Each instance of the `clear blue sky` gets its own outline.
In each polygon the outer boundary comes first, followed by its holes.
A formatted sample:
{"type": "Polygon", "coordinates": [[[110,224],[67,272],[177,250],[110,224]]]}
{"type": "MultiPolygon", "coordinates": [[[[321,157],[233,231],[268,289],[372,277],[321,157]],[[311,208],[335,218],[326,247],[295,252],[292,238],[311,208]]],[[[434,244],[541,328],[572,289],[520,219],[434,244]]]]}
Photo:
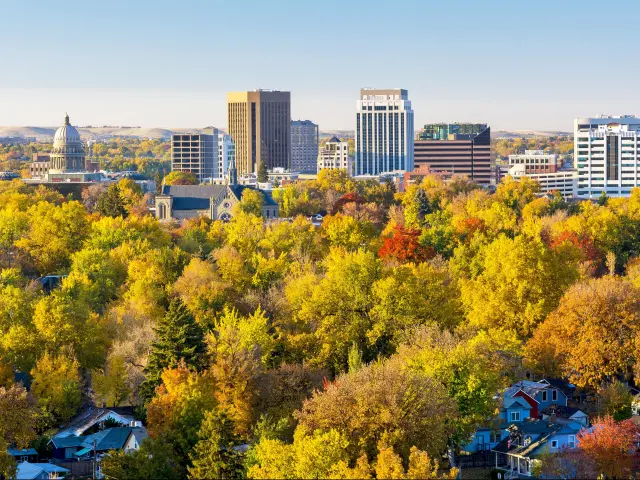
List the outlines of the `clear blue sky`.
{"type": "Polygon", "coordinates": [[[431,121],[486,121],[495,129],[571,130],[573,117],[600,114],[640,114],[640,96],[637,88],[640,66],[635,51],[640,2],[632,1],[610,7],[601,0],[493,0],[463,1],[259,0],[243,1],[85,0],[0,0],[3,21],[0,35],[0,125],[57,125],[68,110],[74,124],[174,127],[226,126],[225,92],[261,88],[292,91],[292,117],[315,120],[322,129],[353,129],[359,87],[408,88],[418,125],[431,121]]]}

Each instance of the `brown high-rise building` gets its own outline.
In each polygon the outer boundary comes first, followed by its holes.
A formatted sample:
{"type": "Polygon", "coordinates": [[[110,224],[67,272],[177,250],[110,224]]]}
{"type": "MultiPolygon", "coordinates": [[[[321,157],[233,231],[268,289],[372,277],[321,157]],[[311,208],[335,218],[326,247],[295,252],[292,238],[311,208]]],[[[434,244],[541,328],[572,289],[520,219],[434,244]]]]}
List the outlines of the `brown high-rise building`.
{"type": "Polygon", "coordinates": [[[291,164],[291,133],[290,92],[259,90],[246,92],[233,92],[227,94],[228,118],[228,132],[234,140],[237,170],[240,175],[257,171],[263,161],[268,169],[279,167],[289,169],[291,164]]]}
{"type": "Polygon", "coordinates": [[[414,167],[428,166],[431,172],[457,176],[464,176],[482,185],[489,185],[491,176],[491,145],[490,128],[485,124],[433,124],[425,126],[414,143],[414,167]]]}

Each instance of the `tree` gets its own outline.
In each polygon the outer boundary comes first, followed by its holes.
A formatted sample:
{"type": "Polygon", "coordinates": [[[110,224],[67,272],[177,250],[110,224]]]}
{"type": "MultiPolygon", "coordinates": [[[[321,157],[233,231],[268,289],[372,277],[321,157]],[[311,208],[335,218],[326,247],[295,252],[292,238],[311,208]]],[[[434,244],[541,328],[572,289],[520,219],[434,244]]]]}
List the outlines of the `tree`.
{"type": "Polygon", "coordinates": [[[266,162],[262,161],[260,161],[258,165],[257,177],[257,181],[261,183],[265,183],[269,181],[267,167],[266,162]]]}
{"type": "Polygon", "coordinates": [[[101,371],[94,371],[92,374],[92,387],[96,399],[96,403],[106,406],[119,406],[131,393],[131,388],[127,382],[127,374],[124,357],[110,354],[105,369],[101,371]]]}
{"type": "Polygon", "coordinates": [[[410,447],[415,446],[435,457],[444,449],[449,435],[453,433],[451,425],[456,416],[456,407],[448,397],[442,384],[419,371],[403,368],[402,363],[398,358],[383,361],[368,365],[353,373],[343,374],[327,385],[324,391],[316,393],[305,402],[301,411],[296,413],[300,426],[310,431],[320,430],[326,432],[334,428],[349,440],[348,452],[350,460],[355,461],[363,450],[372,459],[376,452],[378,440],[386,436],[388,443],[405,459],[409,459],[410,447]]]}
{"type": "Polygon", "coordinates": [[[437,255],[435,251],[431,246],[424,246],[420,244],[419,239],[421,234],[420,230],[410,230],[400,226],[395,226],[393,236],[385,238],[383,244],[378,253],[381,258],[395,260],[401,263],[410,262],[420,263],[425,262],[437,255]]]}
{"type": "Polygon", "coordinates": [[[235,449],[240,443],[234,432],[233,422],[227,417],[225,413],[216,409],[208,411],[205,415],[198,433],[199,440],[190,455],[192,466],[188,467],[189,478],[198,479],[218,478],[222,479],[239,478],[244,473],[240,453],[235,449]]]}
{"type": "Polygon", "coordinates": [[[595,420],[591,429],[582,429],[577,436],[577,447],[588,458],[592,459],[595,463],[598,473],[610,478],[629,478],[633,462],[636,447],[637,437],[640,431],[631,419],[617,422],[609,415],[595,420]]]}
{"type": "Polygon", "coordinates": [[[126,217],[128,213],[125,207],[125,203],[119,184],[113,182],[107,189],[98,199],[96,207],[96,211],[104,216],[117,217],[126,217]]]}
{"type": "Polygon", "coordinates": [[[199,183],[195,174],[189,172],[171,171],[164,179],[164,183],[167,185],[196,185],[199,183]]]}
{"type": "Polygon", "coordinates": [[[423,188],[417,185],[413,185],[408,188],[403,197],[402,202],[404,208],[405,224],[408,229],[420,229],[423,225],[425,216],[431,212],[431,208],[429,201],[423,188]]]}
{"type": "Polygon", "coordinates": [[[104,456],[101,465],[101,470],[105,477],[121,480],[154,479],[159,478],[170,480],[183,480],[186,475],[186,470],[178,456],[169,442],[163,439],[148,438],[143,441],[139,449],[132,452],[127,452],[115,450],[104,456]]]}
{"type": "Polygon", "coordinates": [[[203,330],[183,303],[178,300],[172,301],[166,314],[155,328],[157,338],[152,345],[151,351],[146,369],[147,379],[145,390],[148,398],[153,394],[153,390],[160,382],[161,376],[164,369],[177,367],[182,361],[190,369],[200,371],[204,365],[205,346],[203,330]]]}
{"type": "Polygon", "coordinates": [[[627,281],[618,277],[607,276],[602,278],[585,281],[572,286],[562,298],[558,306],[539,327],[526,345],[525,358],[528,365],[538,372],[547,375],[566,375],[571,382],[579,386],[597,389],[609,378],[630,376],[637,361],[636,340],[640,330],[640,296],[637,289],[627,281]]]}
{"type": "Polygon", "coordinates": [[[14,385],[9,388],[0,387],[0,475],[4,478],[15,478],[16,466],[13,457],[8,454],[7,449],[14,445],[20,448],[27,448],[30,441],[36,438],[35,429],[36,424],[34,402],[24,387],[20,385],[14,385]]]}
{"type": "Polygon", "coordinates": [[[262,217],[262,207],[264,203],[264,195],[259,190],[248,188],[243,189],[240,201],[235,208],[239,211],[258,217],[262,217]]]}
{"type": "Polygon", "coordinates": [[[31,373],[32,381],[31,390],[42,412],[42,422],[46,425],[54,425],[60,422],[64,423],[74,416],[82,404],[81,379],[79,373],[77,361],[65,355],[55,356],[45,353],[37,362],[31,373]]]}

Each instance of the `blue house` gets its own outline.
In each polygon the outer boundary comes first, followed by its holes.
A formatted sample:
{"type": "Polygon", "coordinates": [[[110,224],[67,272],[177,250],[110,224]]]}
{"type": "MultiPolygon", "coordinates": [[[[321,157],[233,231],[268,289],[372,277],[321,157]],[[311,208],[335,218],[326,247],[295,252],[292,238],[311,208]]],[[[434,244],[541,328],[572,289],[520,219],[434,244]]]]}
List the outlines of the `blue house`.
{"type": "Polygon", "coordinates": [[[103,430],[93,434],[84,436],[79,436],[53,437],[49,443],[52,447],[53,452],[52,455],[54,459],[61,460],[84,459],[91,457],[93,452],[102,453],[112,450],[122,450],[130,444],[135,446],[128,449],[135,449],[139,448],[139,444],[130,442],[130,438],[133,432],[134,438],[146,438],[146,430],[141,427],[117,427],[103,430]]]}

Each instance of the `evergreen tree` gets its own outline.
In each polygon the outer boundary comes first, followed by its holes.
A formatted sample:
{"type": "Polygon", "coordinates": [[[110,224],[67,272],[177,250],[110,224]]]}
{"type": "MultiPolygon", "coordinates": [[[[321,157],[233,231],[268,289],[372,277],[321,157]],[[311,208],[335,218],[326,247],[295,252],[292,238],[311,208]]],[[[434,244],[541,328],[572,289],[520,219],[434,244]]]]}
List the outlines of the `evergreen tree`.
{"type": "Polygon", "coordinates": [[[123,218],[127,216],[127,211],[125,208],[125,203],[118,184],[114,183],[108,187],[107,191],[102,194],[98,199],[96,209],[102,216],[118,217],[122,216],[123,218]]]}
{"type": "Polygon", "coordinates": [[[207,411],[198,433],[199,440],[192,452],[191,456],[192,466],[188,468],[190,479],[219,479],[242,478],[244,473],[240,454],[233,448],[240,443],[234,432],[234,424],[223,411],[213,410],[207,411]]]}
{"type": "Polygon", "coordinates": [[[152,398],[155,387],[160,384],[162,371],[169,367],[177,367],[182,360],[188,368],[199,371],[204,365],[204,357],[206,349],[204,341],[204,332],[187,308],[180,300],[173,300],[168,311],[155,328],[156,340],[153,344],[145,372],[147,379],[142,386],[142,390],[144,398],[152,398]]]}
{"type": "Polygon", "coordinates": [[[259,164],[258,168],[257,177],[258,182],[263,183],[269,182],[268,181],[268,175],[266,163],[262,160],[259,164]]]}

